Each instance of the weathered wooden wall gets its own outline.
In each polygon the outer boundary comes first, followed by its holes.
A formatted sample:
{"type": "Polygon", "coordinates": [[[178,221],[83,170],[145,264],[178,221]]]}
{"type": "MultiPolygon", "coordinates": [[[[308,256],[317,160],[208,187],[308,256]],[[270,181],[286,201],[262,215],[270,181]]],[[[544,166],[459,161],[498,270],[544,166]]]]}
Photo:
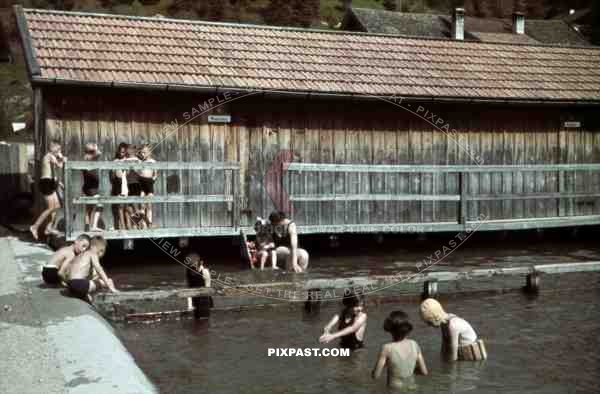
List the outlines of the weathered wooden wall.
{"type": "MultiPolygon", "coordinates": [[[[268,214],[274,207],[261,182],[275,155],[281,150],[293,150],[296,161],[324,163],[474,165],[479,164],[467,152],[470,146],[474,157],[481,156],[484,165],[503,164],[600,163],[600,126],[591,123],[594,109],[472,104],[442,104],[424,103],[420,105],[457,131],[460,144],[413,112],[382,101],[318,99],[267,99],[261,96],[253,96],[232,102],[221,107],[224,113],[232,114],[232,124],[208,124],[206,114],[186,124],[183,115],[208,97],[188,94],[87,90],[83,91],[67,90],[45,92],[47,141],[54,139],[62,141],[69,159],[81,160],[85,142],[97,142],[105,154],[103,158],[110,161],[119,142],[154,144],[155,159],[162,161],[239,161],[241,166],[240,189],[244,197],[242,225],[250,225],[255,216],[268,214]],[[579,129],[564,129],[561,122],[571,119],[581,120],[584,126],[579,129]],[[172,133],[165,132],[175,121],[179,127],[172,133]]],[[[294,202],[296,221],[303,224],[451,222],[457,219],[457,202],[379,202],[354,201],[350,202],[294,202]]],[[[458,178],[457,174],[348,174],[288,173],[283,181],[288,192],[294,194],[349,193],[353,194],[380,193],[458,194],[458,178]]],[[[470,194],[553,192],[600,192],[600,173],[582,172],[559,176],[557,172],[541,173],[493,173],[469,174],[467,184],[470,194]]],[[[482,214],[494,219],[549,217],[596,214],[600,213],[599,199],[490,201],[470,203],[468,216],[472,218],[482,214]]],[[[227,226],[229,214],[223,204],[198,204],[182,207],[168,204],[160,208],[157,219],[163,226],[227,226]]],[[[169,179],[180,178],[181,187],[168,190],[185,194],[222,193],[230,184],[230,175],[205,173],[185,174],[175,172],[161,175],[157,193],[165,193],[169,179]]],[[[419,104],[415,103],[411,111],[416,111],[419,104]]]]}

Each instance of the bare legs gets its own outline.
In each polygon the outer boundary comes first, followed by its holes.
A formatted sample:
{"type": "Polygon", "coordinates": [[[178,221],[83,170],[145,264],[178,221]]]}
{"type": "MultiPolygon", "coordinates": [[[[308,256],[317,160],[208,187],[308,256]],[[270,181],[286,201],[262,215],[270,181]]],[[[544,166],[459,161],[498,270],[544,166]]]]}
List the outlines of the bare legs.
{"type": "Polygon", "coordinates": [[[56,233],[55,225],[56,215],[56,210],[60,209],[60,202],[58,196],[55,192],[50,195],[44,196],[44,200],[46,204],[47,208],[42,212],[35,222],[30,228],[30,232],[31,232],[35,240],[38,240],[38,234],[39,228],[44,222],[48,217],[51,217],[45,230],[45,234],[56,233]]]}

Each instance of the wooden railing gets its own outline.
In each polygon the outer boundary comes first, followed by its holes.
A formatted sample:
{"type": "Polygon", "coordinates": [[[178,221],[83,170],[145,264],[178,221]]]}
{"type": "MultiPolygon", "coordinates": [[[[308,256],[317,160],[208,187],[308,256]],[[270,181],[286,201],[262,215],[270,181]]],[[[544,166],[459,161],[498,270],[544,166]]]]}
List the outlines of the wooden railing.
{"type": "MultiPolygon", "coordinates": [[[[390,165],[292,163],[288,167],[284,187],[292,203],[314,203],[311,211],[318,210],[321,203],[346,204],[343,210],[347,213],[347,204],[353,202],[365,203],[372,202],[446,202],[455,203],[454,215],[449,220],[404,222],[396,218],[387,223],[351,223],[336,221],[332,223],[315,223],[304,218],[300,222],[300,231],[308,233],[363,232],[378,232],[390,229],[393,224],[401,224],[405,230],[410,226],[420,226],[426,231],[451,231],[464,229],[483,216],[487,218],[480,228],[484,230],[520,229],[600,224],[600,164],[493,165],[390,165]],[[391,193],[386,191],[353,193],[348,191],[349,177],[358,174],[363,175],[381,174],[388,176],[400,175],[414,177],[454,176],[452,184],[438,187],[438,193],[405,193],[395,190],[391,193]],[[555,209],[545,209],[547,214],[543,216],[493,218],[478,212],[476,204],[483,202],[524,202],[531,200],[554,200],[555,209]],[[478,176],[496,177],[508,174],[522,180],[529,176],[528,189],[536,189],[537,178],[544,179],[544,188],[553,190],[542,192],[533,191],[509,193],[474,190],[472,186],[478,176]],[[314,182],[320,185],[326,174],[342,187],[328,187],[342,192],[324,192],[316,187],[311,187],[310,182],[294,179],[295,174],[306,176],[307,172],[316,175],[314,182]],[[592,206],[591,213],[579,214],[576,208],[578,198],[583,204],[592,206]],[[575,179],[576,172],[585,191],[576,190],[575,179]],[[305,193],[310,188],[318,193],[305,193]],[[550,176],[550,182],[546,182],[545,176],[550,176]]],[[[511,183],[506,188],[506,180],[502,179],[498,182],[502,189],[513,189],[511,183]]]]}
{"type": "Polygon", "coordinates": [[[116,228],[110,210],[103,210],[103,221],[108,224],[104,235],[108,238],[121,238],[170,237],[203,235],[234,234],[239,231],[239,210],[238,206],[239,184],[239,164],[230,162],[168,162],[146,163],[70,161],[65,164],[64,184],[65,188],[65,228],[67,239],[73,239],[83,231],[83,207],[87,205],[105,205],[152,204],[157,228],[148,229],[116,228]],[[111,195],[110,184],[110,172],[114,170],[137,171],[145,169],[157,170],[159,175],[155,183],[154,195],[150,197],[130,196],[124,197],[111,195]],[[100,182],[99,196],[94,197],[83,196],[81,190],[83,170],[97,170],[100,182]],[[219,204],[218,208],[208,208],[207,204],[219,204]]]}

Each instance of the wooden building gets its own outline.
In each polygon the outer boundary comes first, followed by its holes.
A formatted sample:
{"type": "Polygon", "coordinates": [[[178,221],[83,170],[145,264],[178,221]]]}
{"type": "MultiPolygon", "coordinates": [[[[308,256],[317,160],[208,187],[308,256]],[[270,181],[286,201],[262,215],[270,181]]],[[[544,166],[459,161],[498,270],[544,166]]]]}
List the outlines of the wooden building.
{"type": "MultiPolygon", "coordinates": [[[[600,224],[600,49],[536,45],[473,42],[355,33],[24,9],[14,8],[34,92],[37,159],[41,157],[49,140],[60,140],[70,160],[66,173],[66,216],[70,238],[82,230],[82,204],[142,201],[109,196],[108,175],[104,175],[100,198],[81,198],[81,170],[92,165],[104,174],[117,165],[111,162],[118,143],[151,144],[160,174],[153,203],[159,229],[106,231],[108,238],[131,238],[153,236],[232,235],[277,207],[290,210],[302,233],[413,231],[460,231],[484,218],[480,228],[489,230],[600,224]],[[98,142],[104,154],[102,163],[81,162],[85,142],[98,142]]],[[[105,214],[108,228],[112,220],[105,214]]]]}

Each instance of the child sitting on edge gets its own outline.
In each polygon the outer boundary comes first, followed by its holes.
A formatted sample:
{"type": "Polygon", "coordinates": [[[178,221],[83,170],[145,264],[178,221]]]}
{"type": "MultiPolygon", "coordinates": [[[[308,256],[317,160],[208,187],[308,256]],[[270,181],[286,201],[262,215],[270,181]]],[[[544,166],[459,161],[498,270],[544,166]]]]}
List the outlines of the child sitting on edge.
{"type": "Polygon", "coordinates": [[[442,356],[449,361],[465,360],[470,361],[478,361],[487,359],[487,354],[483,340],[477,338],[477,334],[469,323],[463,319],[453,314],[446,313],[440,303],[436,300],[432,298],[428,298],[421,303],[420,308],[421,317],[428,325],[441,328],[442,340],[442,356]]]}
{"type": "Polygon", "coordinates": [[[373,379],[379,378],[383,370],[387,365],[387,383],[389,387],[397,389],[400,388],[408,388],[415,385],[413,376],[414,372],[420,373],[424,375],[428,374],[427,368],[419,346],[415,341],[407,338],[407,336],[412,330],[412,326],[408,320],[408,316],[402,311],[393,311],[386,319],[384,323],[384,330],[392,335],[393,342],[388,343],[383,345],[380,352],[373,370],[372,375],[373,379]]]}
{"type": "Polygon", "coordinates": [[[343,302],[345,307],[340,314],[336,314],[324,328],[324,333],[319,340],[322,343],[328,343],[337,338],[341,338],[340,347],[352,350],[360,349],[364,347],[364,338],[367,322],[367,315],[365,312],[365,300],[364,295],[358,295],[352,294],[344,297],[343,302]],[[338,331],[333,334],[330,333],[331,329],[338,323],[338,331]]]}
{"type": "MultiPolygon", "coordinates": [[[[277,256],[275,250],[275,245],[271,233],[268,228],[266,220],[258,217],[254,227],[256,234],[256,238],[255,242],[257,261],[260,261],[260,269],[263,270],[266,262],[269,257],[271,258],[271,264],[273,269],[278,269],[277,264],[277,256]]],[[[251,261],[251,268],[255,269],[254,265],[251,261]]]]}
{"type": "Polygon", "coordinates": [[[73,295],[84,300],[91,302],[91,294],[100,288],[106,288],[112,292],[118,292],[115,287],[113,282],[106,274],[99,261],[104,255],[106,250],[107,244],[105,239],[99,236],[92,238],[89,249],[72,260],[69,264],[65,264],[58,273],[64,279],[66,286],[73,295]]]}
{"type": "Polygon", "coordinates": [[[42,269],[42,279],[47,284],[56,285],[60,284],[61,280],[59,272],[62,267],[67,264],[78,255],[79,255],[87,250],[90,244],[90,236],[83,234],[76,239],[72,245],[66,246],[60,249],[54,253],[46,265],[42,269]]]}

